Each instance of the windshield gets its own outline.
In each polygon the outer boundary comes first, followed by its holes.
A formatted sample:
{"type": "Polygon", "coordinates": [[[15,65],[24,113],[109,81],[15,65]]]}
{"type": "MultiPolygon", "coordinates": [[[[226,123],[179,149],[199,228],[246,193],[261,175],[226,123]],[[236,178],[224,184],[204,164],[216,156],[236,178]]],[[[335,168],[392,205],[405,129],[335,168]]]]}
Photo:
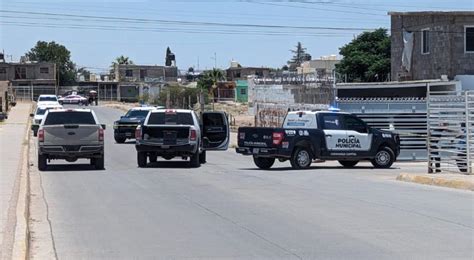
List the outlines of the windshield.
{"type": "Polygon", "coordinates": [[[39,97],[39,100],[37,100],[43,102],[52,101],[57,101],[57,97],[51,96],[42,96],[44,97],[39,97]]]}
{"type": "Polygon", "coordinates": [[[42,109],[44,108],[38,108],[36,112],[36,115],[44,115],[48,109],[46,108],[42,109]]]}
{"type": "Polygon", "coordinates": [[[153,124],[162,125],[194,125],[193,119],[191,113],[168,113],[160,112],[158,113],[152,113],[148,121],[148,124],[153,125],[153,124]]]}
{"type": "Polygon", "coordinates": [[[147,116],[149,111],[147,110],[129,110],[125,116],[128,118],[139,117],[145,117],[147,116]]]}
{"type": "Polygon", "coordinates": [[[88,112],[83,112],[69,111],[67,112],[59,112],[49,113],[46,118],[44,125],[57,125],[76,124],[91,125],[95,125],[96,123],[92,113],[88,112]]]}

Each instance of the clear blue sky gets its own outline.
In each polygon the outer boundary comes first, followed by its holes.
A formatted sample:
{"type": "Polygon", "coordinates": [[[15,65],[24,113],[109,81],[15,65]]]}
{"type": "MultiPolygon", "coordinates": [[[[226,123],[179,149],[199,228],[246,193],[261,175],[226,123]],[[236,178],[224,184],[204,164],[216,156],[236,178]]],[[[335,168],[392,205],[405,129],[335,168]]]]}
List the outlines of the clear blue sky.
{"type": "Polygon", "coordinates": [[[0,0],[0,48],[17,60],[39,40],[48,41],[55,41],[64,45],[71,51],[73,61],[79,66],[87,67],[94,71],[106,70],[114,58],[120,55],[127,55],[137,64],[164,64],[165,50],[168,45],[176,55],[178,68],[185,70],[192,65],[197,68],[198,60],[200,69],[214,67],[214,53],[217,53],[217,66],[226,69],[233,58],[244,66],[259,66],[282,67],[291,56],[290,50],[300,40],[314,59],[323,55],[338,54],[338,48],[347,43],[362,30],[381,27],[390,28],[390,21],[387,11],[454,10],[474,10],[474,0],[441,1],[437,0],[398,0],[394,1],[348,0],[334,0],[281,1],[267,2],[258,0],[252,1],[179,1],[115,0],[94,1],[0,0]],[[257,27],[252,25],[288,25],[292,28],[257,27]],[[246,24],[251,25],[246,27],[239,26],[233,27],[228,24],[246,24]],[[296,27],[322,27],[331,29],[313,28],[293,28],[296,27]],[[115,18],[130,18],[128,21],[115,18]],[[453,9],[453,2],[457,3],[453,9]],[[226,25],[208,24],[218,23],[226,25]]]}

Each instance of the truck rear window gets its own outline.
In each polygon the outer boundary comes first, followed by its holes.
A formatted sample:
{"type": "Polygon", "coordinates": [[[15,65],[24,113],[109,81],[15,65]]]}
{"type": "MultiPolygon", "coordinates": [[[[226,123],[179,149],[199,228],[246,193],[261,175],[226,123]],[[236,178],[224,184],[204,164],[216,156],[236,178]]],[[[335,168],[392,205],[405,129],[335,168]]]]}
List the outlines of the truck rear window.
{"type": "Polygon", "coordinates": [[[39,100],[37,101],[43,101],[41,102],[45,101],[43,102],[50,101],[54,101],[52,102],[58,101],[56,97],[50,96],[42,96],[44,97],[39,97],[39,100]]]}
{"type": "Polygon", "coordinates": [[[127,118],[140,117],[146,117],[149,111],[147,110],[129,110],[126,115],[127,118]]]}
{"type": "Polygon", "coordinates": [[[96,123],[92,113],[88,112],[81,112],[70,111],[66,112],[59,112],[49,113],[46,118],[44,124],[45,125],[57,125],[72,124],[91,125],[95,125],[96,123]]]}
{"type": "Polygon", "coordinates": [[[147,124],[154,125],[194,125],[193,119],[191,113],[168,113],[160,112],[158,113],[151,113],[147,124]]]}

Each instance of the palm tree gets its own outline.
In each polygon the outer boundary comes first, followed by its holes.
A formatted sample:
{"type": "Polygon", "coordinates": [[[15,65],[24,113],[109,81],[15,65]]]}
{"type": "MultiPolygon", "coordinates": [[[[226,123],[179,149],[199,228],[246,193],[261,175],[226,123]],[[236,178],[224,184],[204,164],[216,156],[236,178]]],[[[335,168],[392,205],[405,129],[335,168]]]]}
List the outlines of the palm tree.
{"type": "Polygon", "coordinates": [[[135,64],[134,63],[129,57],[121,55],[122,56],[117,57],[112,63],[110,67],[110,78],[115,78],[115,67],[120,64],[131,65],[135,64]]]}

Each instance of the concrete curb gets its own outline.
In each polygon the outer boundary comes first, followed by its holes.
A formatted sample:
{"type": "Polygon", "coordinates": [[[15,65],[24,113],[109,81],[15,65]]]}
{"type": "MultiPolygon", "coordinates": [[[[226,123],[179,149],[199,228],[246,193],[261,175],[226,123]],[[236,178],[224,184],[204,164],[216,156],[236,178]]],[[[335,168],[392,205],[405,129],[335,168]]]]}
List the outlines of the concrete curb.
{"type": "MultiPolygon", "coordinates": [[[[23,139],[24,144],[22,149],[21,160],[20,187],[16,212],[16,224],[13,248],[12,255],[12,259],[29,259],[29,239],[30,235],[28,222],[29,218],[29,201],[30,197],[29,172],[29,148],[31,133],[31,121],[28,120],[25,136],[23,139]]],[[[31,106],[30,113],[33,107],[31,106]]]]}
{"type": "Polygon", "coordinates": [[[411,182],[421,184],[439,186],[451,188],[467,190],[474,191],[474,181],[464,180],[451,179],[435,176],[418,175],[403,173],[397,176],[396,180],[400,181],[411,182]]]}

